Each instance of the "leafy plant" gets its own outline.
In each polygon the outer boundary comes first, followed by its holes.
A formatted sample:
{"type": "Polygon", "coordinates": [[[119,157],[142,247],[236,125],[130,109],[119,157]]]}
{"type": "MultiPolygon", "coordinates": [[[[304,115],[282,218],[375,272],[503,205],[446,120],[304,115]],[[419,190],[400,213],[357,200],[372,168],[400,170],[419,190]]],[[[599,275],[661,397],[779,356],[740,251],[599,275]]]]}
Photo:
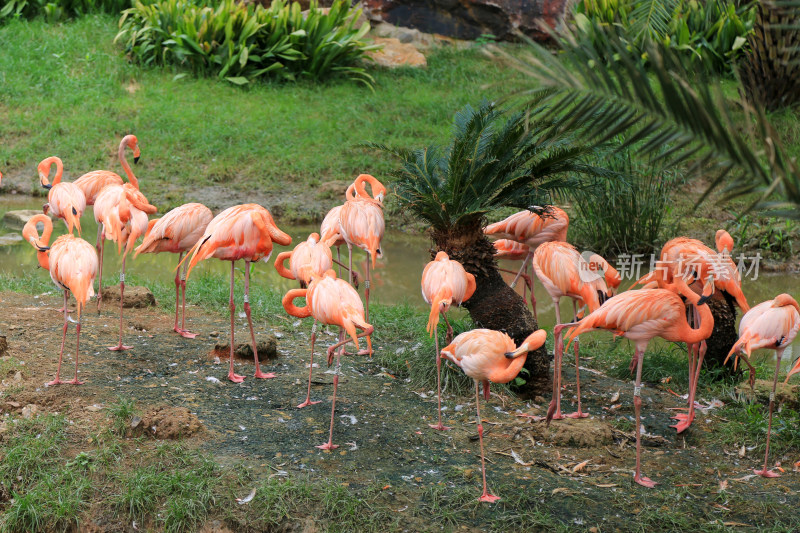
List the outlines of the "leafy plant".
{"type": "Polygon", "coordinates": [[[67,18],[98,12],[116,14],[131,6],[131,0],[1,0],[0,5],[0,23],[5,19],[14,17],[29,18],[43,15],[48,21],[53,22],[67,18]]]}
{"type": "Polygon", "coordinates": [[[317,8],[315,2],[307,12],[302,12],[299,3],[286,4],[283,0],[275,0],[268,9],[258,5],[240,3],[234,0],[224,0],[215,6],[205,0],[163,0],[148,4],[137,1],[133,7],[123,12],[116,41],[122,43],[126,53],[136,61],[146,65],[163,65],[172,64],[187,67],[197,74],[212,74],[237,85],[244,85],[260,77],[275,76],[291,80],[301,77],[321,79],[340,74],[370,85],[374,81],[358,63],[367,51],[378,48],[362,40],[369,29],[368,22],[356,29],[356,22],[361,11],[351,10],[346,0],[336,0],[327,12],[317,8]]]}
{"type": "MultiPolygon", "coordinates": [[[[645,45],[654,42],[662,43],[695,63],[715,72],[730,73],[735,59],[740,56],[747,41],[746,37],[752,30],[754,18],[753,6],[749,4],[739,8],[739,3],[731,0],[710,0],[703,2],[692,0],[583,0],[577,4],[575,20],[578,28],[592,36],[592,25],[599,25],[605,29],[613,27],[628,49],[646,57],[645,45]]],[[[603,39],[593,41],[599,52],[603,50],[603,39]]]]}
{"type": "Polygon", "coordinates": [[[740,79],[745,95],[752,104],[762,106],[769,110],[775,110],[791,106],[800,102],[800,6],[783,6],[769,1],[757,2],[755,30],[748,38],[750,48],[740,66],[740,79]]]}
{"type": "Polygon", "coordinates": [[[619,175],[610,178],[600,179],[592,188],[575,188],[570,195],[574,200],[573,207],[579,216],[572,218],[570,230],[576,244],[605,256],[613,256],[623,253],[651,253],[654,249],[655,243],[659,242],[665,221],[671,209],[670,198],[678,179],[675,170],[664,169],[653,160],[641,164],[632,156],[633,148],[607,154],[602,164],[619,175]]]}

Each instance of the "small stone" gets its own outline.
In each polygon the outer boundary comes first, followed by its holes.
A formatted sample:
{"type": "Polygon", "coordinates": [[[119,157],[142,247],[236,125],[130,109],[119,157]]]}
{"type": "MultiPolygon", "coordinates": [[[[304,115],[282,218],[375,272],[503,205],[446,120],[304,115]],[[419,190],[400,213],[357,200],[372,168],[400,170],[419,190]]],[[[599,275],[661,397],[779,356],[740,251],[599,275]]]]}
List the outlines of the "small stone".
{"type": "Polygon", "coordinates": [[[24,419],[30,419],[39,412],[38,406],[34,404],[29,404],[22,408],[21,414],[24,419]]]}
{"type": "Polygon", "coordinates": [[[142,421],[142,418],[138,416],[132,416],[130,425],[132,429],[134,429],[138,427],[142,421]]]}
{"type": "MultiPolygon", "coordinates": [[[[123,308],[144,308],[156,305],[156,301],[154,296],[150,290],[145,287],[137,286],[126,286],[124,292],[124,299],[123,308]]],[[[103,288],[102,301],[112,303],[120,301],[120,289],[119,285],[112,285],[103,288]]]]}
{"type": "MultiPolygon", "coordinates": [[[[257,340],[257,349],[259,362],[275,359],[279,355],[277,351],[277,339],[274,335],[269,335],[264,338],[257,340]]],[[[237,343],[234,354],[237,359],[253,361],[253,353],[251,343],[237,343]]],[[[215,356],[225,358],[229,357],[230,343],[225,344],[216,344],[213,352],[215,356]]]]}
{"type": "Polygon", "coordinates": [[[219,337],[220,333],[217,331],[211,331],[213,332],[209,333],[209,337],[215,338],[219,337]]]}
{"type": "Polygon", "coordinates": [[[14,376],[13,379],[15,382],[19,382],[22,381],[22,373],[19,371],[17,371],[14,376]]]}
{"type": "Polygon", "coordinates": [[[11,233],[0,236],[0,246],[11,245],[21,242],[23,238],[21,234],[15,233],[11,233]]]}

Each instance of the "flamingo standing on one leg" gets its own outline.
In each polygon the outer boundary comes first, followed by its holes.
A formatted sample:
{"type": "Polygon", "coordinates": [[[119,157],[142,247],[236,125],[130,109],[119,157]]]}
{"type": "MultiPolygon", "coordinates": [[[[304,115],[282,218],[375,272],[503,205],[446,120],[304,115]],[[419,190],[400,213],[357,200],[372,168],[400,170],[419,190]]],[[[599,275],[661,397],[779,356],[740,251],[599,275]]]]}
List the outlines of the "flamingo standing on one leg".
{"type": "Polygon", "coordinates": [[[348,246],[349,256],[349,272],[352,280],[352,247],[356,246],[368,253],[365,286],[365,320],[369,321],[370,269],[370,260],[372,269],[378,257],[382,257],[381,244],[385,228],[382,200],[386,190],[379,181],[370,175],[363,174],[358,176],[354,183],[354,189],[349,189],[348,197],[339,214],[339,227],[342,237],[348,246]],[[373,198],[366,193],[366,183],[370,183],[373,191],[378,191],[373,198]]]}
{"type": "MultiPolygon", "coordinates": [[[[532,259],[537,246],[545,242],[556,241],[566,241],[569,222],[569,216],[561,209],[554,206],[530,206],[528,210],[521,211],[501,221],[488,225],[484,230],[485,235],[493,235],[502,239],[510,239],[528,246],[529,252],[520,269],[510,286],[514,288],[518,279],[532,259]]],[[[534,317],[538,321],[535,298],[533,287],[533,281],[531,277],[531,301],[534,312],[534,317]]]]}
{"type": "MultiPolygon", "coordinates": [[[[334,270],[328,270],[322,278],[314,277],[307,289],[294,289],[289,291],[282,300],[283,307],[290,315],[302,318],[310,316],[323,324],[336,325],[343,329],[339,341],[327,350],[328,363],[329,367],[336,351],[336,364],[333,382],[334,386],[331,414],[331,422],[328,442],[315,447],[325,450],[331,450],[337,448],[332,442],[336,397],[339,379],[341,351],[335,350],[352,340],[358,350],[358,338],[366,336],[368,345],[370,345],[369,336],[375,328],[366,322],[364,307],[355,289],[346,282],[337,278],[334,270]],[[297,308],[293,303],[295,298],[306,297],[306,306],[297,308]],[[351,339],[344,339],[345,330],[351,339]],[[362,329],[363,333],[357,334],[356,328],[362,329]]],[[[310,402],[310,376],[307,401],[297,407],[318,402],[310,402]]],[[[311,339],[311,350],[313,358],[315,331],[311,339]]]]}
{"type": "MultiPolygon", "coordinates": [[[[123,179],[116,173],[106,170],[96,170],[84,174],[73,182],[77,186],[83,191],[86,199],[86,205],[94,206],[97,198],[102,190],[111,185],[123,185],[123,179]]],[[[138,162],[140,155],[138,141],[135,135],[126,135],[120,142],[118,150],[118,158],[132,186],[137,189],[139,188],[138,181],[125,157],[125,149],[129,148],[133,151],[134,163],[138,162]]],[[[102,274],[104,239],[104,235],[102,223],[102,217],[98,218],[95,214],[95,218],[98,222],[98,229],[96,247],[100,266],[99,281],[97,295],[97,308],[99,312],[102,299],[102,274]]]]}
{"type": "MultiPolygon", "coordinates": [[[[561,338],[561,330],[566,327],[571,327],[567,338],[571,340],[583,333],[599,329],[607,330],[633,341],[636,347],[635,354],[637,361],[634,394],[636,449],[636,467],[634,481],[646,487],[653,487],[656,483],[641,474],[641,378],[644,353],[650,340],[657,336],[673,342],[698,343],[710,336],[714,325],[713,317],[707,305],[703,305],[710,295],[710,290],[701,297],[692,292],[690,299],[697,307],[700,318],[700,327],[696,329],[692,328],[687,321],[685,305],[680,296],[668,290],[662,289],[653,289],[624,292],[607,301],[599,308],[577,323],[557,325],[554,330],[555,340],[555,366],[560,366],[563,353],[563,344],[561,338]]],[[[556,410],[556,401],[558,393],[554,379],[553,399],[550,404],[547,415],[547,424],[551,420],[556,410]]]]}
{"type": "MultiPolygon", "coordinates": [[[[123,185],[111,185],[102,190],[96,200],[94,208],[95,219],[103,225],[105,239],[109,239],[117,243],[118,253],[122,253],[122,261],[120,279],[120,315],[118,344],[108,348],[113,351],[122,351],[132,348],[122,344],[124,296],[126,260],[128,254],[132,249],[137,239],[148,231],[148,214],[153,214],[157,211],[156,207],[149,204],[145,196],[137,189],[127,183],[123,185]]],[[[100,275],[102,277],[102,261],[100,261],[101,268],[100,275]]]]}
{"type": "MultiPolygon", "coordinates": [[[[565,296],[572,299],[574,315],[578,315],[578,303],[588,306],[590,312],[595,311],[608,297],[609,290],[603,277],[595,271],[591,270],[578,251],[569,243],[558,241],[550,241],[542,244],[536,248],[532,261],[534,272],[551,297],[555,307],[556,325],[561,324],[560,309],[560,299],[565,296]]],[[[576,382],[578,401],[578,411],[565,416],[572,418],[582,418],[589,415],[582,412],[581,403],[578,339],[576,337],[574,346],[576,373],[576,382]]],[[[560,411],[561,367],[560,362],[554,368],[554,381],[558,384],[554,388],[558,393],[554,400],[556,404],[556,411],[553,418],[560,419],[564,417],[560,411]]]]}
{"type": "Polygon", "coordinates": [[[229,380],[239,384],[245,377],[235,374],[233,363],[235,345],[234,340],[234,284],[235,262],[243,259],[245,263],[244,307],[249,327],[256,370],[254,377],[262,379],[274,378],[275,374],[261,372],[252,322],[249,298],[250,262],[262,260],[266,263],[273,252],[273,242],[286,246],[291,245],[292,238],[278,228],[268,210],[258,204],[243,204],[228,208],[220,213],[208,224],[202,237],[189,252],[183,261],[190,260],[186,278],[199,261],[212,257],[231,262],[230,291],[229,303],[231,324],[229,380]]]}
{"type": "MultiPolygon", "coordinates": [[[[787,346],[791,344],[800,329],[800,306],[794,298],[787,294],[780,294],[775,299],[766,301],[753,307],[743,317],[740,323],[740,337],[730,351],[725,361],[737,352],[741,352],[751,369],[751,386],[754,378],[754,371],[749,361],[753,349],[768,348],[776,350],[776,365],[769,405],[769,413],[765,457],[763,469],[753,471],[764,478],[779,477],[780,474],[767,469],[771,429],[775,392],[783,354],[787,346]]],[[[786,381],[794,373],[800,371],[800,359],[787,375],[786,381]]]]}
{"type": "Polygon", "coordinates": [[[49,190],[48,197],[48,203],[44,204],[44,214],[51,210],[56,217],[64,220],[70,234],[73,232],[73,228],[77,229],[79,235],[81,234],[80,219],[86,207],[86,200],[83,191],[73,183],[67,182],[62,182],[63,164],[61,159],[53,156],[45,159],[40,162],[37,169],[41,186],[49,190]],[[56,165],[56,173],[52,184],[47,180],[53,163],[56,165]]]}
{"type": "MultiPolygon", "coordinates": [[[[150,221],[142,244],[136,248],[134,258],[141,253],[153,253],[164,252],[179,253],[179,264],[184,253],[193,247],[198,241],[213,217],[211,210],[200,203],[189,203],[180,206],[170,211],[161,218],[150,221]]],[[[186,265],[182,272],[178,269],[175,277],[176,299],[175,321],[173,330],[186,338],[195,338],[196,334],[186,330],[185,323],[186,265]],[[179,307],[181,307],[181,326],[178,328],[178,321],[179,307]]]]}
{"type": "MultiPolygon", "coordinates": [[[[508,239],[500,239],[493,242],[495,250],[494,257],[498,259],[519,260],[524,262],[522,266],[523,271],[520,275],[523,279],[525,283],[523,286],[523,300],[528,304],[527,291],[532,289],[532,281],[528,273],[528,268],[529,264],[528,257],[530,250],[527,245],[508,239]]],[[[511,273],[516,275],[518,271],[514,271],[502,268],[498,268],[499,271],[511,273]]],[[[535,313],[535,306],[531,302],[532,307],[535,313]]],[[[532,302],[536,299],[532,294],[532,302]]]]}
{"type": "MultiPolygon", "coordinates": [[[[300,243],[292,251],[280,253],[277,257],[274,265],[279,274],[284,278],[297,280],[302,288],[307,288],[313,278],[321,278],[325,272],[332,267],[332,255],[329,246],[324,242],[320,242],[318,233],[312,233],[307,240],[300,243]],[[288,258],[290,265],[289,270],[285,266],[285,262],[288,258]]],[[[310,393],[313,368],[313,348],[316,338],[317,321],[315,317],[312,327],[311,340],[312,348],[309,366],[309,374],[307,399],[296,407],[303,408],[320,402],[310,400],[310,393]]]]}
{"type": "Polygon", "coordinates": [[[428,263],[424,269],[421,281],[422,295],[426,302],[431,305],[431,309],[427,326],[427,331],[435,338],[437,375],[438,423],[429,425],[432,429],[441,430],[447,430],[452,429],[442,424],[441,409],[441,362],[438,339],[438,324],[440,314],[447,324],[446,344],[451,344],[453,331],[447,319],[446,314],[452,304],[459,306],[470,298],[476,289],[476,282],[474,276],[466,271],[458,261],[450,260],[446,252],[439,251],[434,260],[428,263]]]}
{"type": "Polygon", "coordinates": [[[49,386],[64,383],[78,385],[83,384],[78,379],[78,365],[82,310],[93,293],[93,282],[98,270],[98,260],[94,249],[91,244],[70,234],[62,235],[48,248],[49,241],[53,230],[51,219],[45,215],[34,215],[23,228],[22,236],[37,249],[37,255],[40,266],[48,270],[53,281],[59,289],[64,291],[64,320],[63,333],[58,365],[55,379],[46,384],[49,386]],[[76,344],[75,361],[75,376],[73,380],[65,382],[60,380],[60,372],[68,327],[67,308],[69,292],[73,293],[77,302],[76,344]],[[37,225],[41,221],[44,225],[42,236],[38,234],[37,225]]]}
{"type": "Polygon", "coordinates": [[[546,332],[538,329],[525,339],[518,349],[512,339],[504,333],[486,329],[476,329],[459,335],[450,344],[441,350],[441,357],[450,360],[462,369],[464,373],[475,381],[477,424],[480,445],[483,489],[480,501],[493,503],[501,498],[489,493],[487,489],[483,441],[483,430],[480,406],[479,382],[483,383],[484,398],[489,401],[489,382],[500,383],[508,383],[517,376],[525,362],[528,352],[538,349],[546,342],[546,332]]]}

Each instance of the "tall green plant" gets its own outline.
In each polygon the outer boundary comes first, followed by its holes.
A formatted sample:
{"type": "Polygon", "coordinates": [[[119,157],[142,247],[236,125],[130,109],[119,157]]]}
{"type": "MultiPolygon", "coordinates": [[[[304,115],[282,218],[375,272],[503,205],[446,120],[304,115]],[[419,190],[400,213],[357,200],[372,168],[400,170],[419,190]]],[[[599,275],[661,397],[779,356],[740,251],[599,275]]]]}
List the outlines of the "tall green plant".
{"type": "Polygon", "coordinates": [[[215,6],[202,0],[163,0],[147,4],[137,1],[134,7],[125,11],[120,21],[120,31],[114,40],[122,43],[126,52],[135,60],[146,65],[162,65],[173,64],[186,67],[199,74],[213,74],[234,84],[243,85],[264,76],[277,76],[293,80],[299,77],[322,79],[339,74],[370,84],[374,81],[358,63],[367,51],[377,48],[362,40],[369,29],[368,23],[355,27],[360,11],[350,9],[346,0],[336,0],[327,12],[318,9],[316,3],[305,13],[296,2],[288,4],[281,0],[275,0],[267,9],[260,5],[239,3],[235,0],[224,0],[215,6]]]}
{"type": "Polygon", "coordinates": [[[0,22],[10,17],[30,18],[38,16],[43,16],[52,21],[98,12],[116,14],[132,6],[132,0],[0,0],[0,22]]]}

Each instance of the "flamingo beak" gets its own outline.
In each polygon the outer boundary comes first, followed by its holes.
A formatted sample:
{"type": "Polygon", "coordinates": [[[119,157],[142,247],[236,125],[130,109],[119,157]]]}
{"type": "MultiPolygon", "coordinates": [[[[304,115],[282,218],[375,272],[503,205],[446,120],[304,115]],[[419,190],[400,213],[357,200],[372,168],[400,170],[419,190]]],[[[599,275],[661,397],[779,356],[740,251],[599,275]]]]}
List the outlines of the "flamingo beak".
{"type": "Polygon", "coordinates": [[[140,156],[135,156],[134,159],[134,164],[138,164],[139,160],[140,160],[140,156]]]}
{"type": "Polygon", "coordinates": [[[40,245],[34,237],[31,237],[29,241],[37,250],[41,252],[45,252],[49,250],[51,248],[48,246],[44,246],[40,245]]]}
{"type": "Polygon", "coordinates": [[[520,356],[529,353],[528,343],[523,343],[520,347],[515,350],[511,352],[507,352],[504,354],[507,359],[513,359],[520,356]]]}

